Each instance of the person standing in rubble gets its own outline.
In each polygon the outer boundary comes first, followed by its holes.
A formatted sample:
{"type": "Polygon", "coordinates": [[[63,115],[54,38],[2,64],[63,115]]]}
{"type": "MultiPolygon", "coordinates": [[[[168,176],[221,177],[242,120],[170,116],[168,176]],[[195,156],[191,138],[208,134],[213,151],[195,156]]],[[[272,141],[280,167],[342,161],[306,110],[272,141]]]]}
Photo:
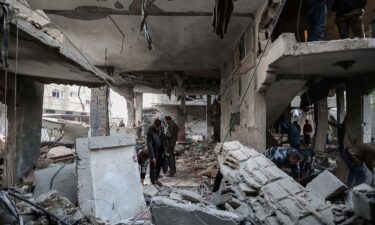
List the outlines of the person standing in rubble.
{"type": "Polygon", "coordinates": [[[328,7],[327,0],[306,0],[307,8],[307,12],[309,27],[308,41],[310,42],[315,41],[323,41],[324,39],[327,21],[328,7]]]}
{"type": "Polygon", "coordinates": [[[219,142],[220,142],[220,129],[221,111],[221,106],[217,99],[215,99],[211,107],[211,113],[214,130],[214,141],[219,142]]]}
{"type": "Polygon", "coordinates": [[[267,149],[263,154],[274,163],[278,167],[298,181],[299,181],[300,177],[300,169],[299,165],[303,160],[303,155],[296,149],[288,147],[274,147],[267,149]]]}
{"type": "Polygon", "coordinates": [[[308,146],[310,143],[311,137],[311,133],[313,130],[311,124],[310,125],[309,120],[306,120],[304,125],[303,128],[304,144],[308,146]]]}
{"type": "Polygon", "coordinates": [[[355,37],[361,38],[365,37],[363,21],[364,9],[367,3],[367,0],[335,0],[332,9],[332,11],[336,12],[336,22],[339,32],[340,38],[343,39],[349,38],[349,33],[351,29],[355,37]]]}
{"type": "Polygon", "coordinates": [[[158,180],[161,171],[163,160],[163,155],[165,148],[165,136],[161,120],[159,119],[155,119],[153,124],[149,129],[147,135],[147,144],[150,160],[150,177],[152,184],[162,185],[158,180]]]}
{"type": "Polygon", "coordinates": [[[288,142],[292,148],[294,148],[298,150],[300,149],[300,134],[297,127],[290,123],[287,118],[286,115],[282,115],[281,119],[280,117],[280,122],[283,129],[286,130],[288,137],[288,142]]]}
{"type": "Polygon", "coordinates": [[[166,157],[168,157],[169,175],[170,177],[174,177],[174,176],[176,172],[175,150],[175,146],[178,138],[179,127],[178,126],[173,120],[170,116],[166,116],[165,118],[168,125],[168,126],[166,134],[166,144],[167,148],[166,148],[168,156],[166,157]]]}

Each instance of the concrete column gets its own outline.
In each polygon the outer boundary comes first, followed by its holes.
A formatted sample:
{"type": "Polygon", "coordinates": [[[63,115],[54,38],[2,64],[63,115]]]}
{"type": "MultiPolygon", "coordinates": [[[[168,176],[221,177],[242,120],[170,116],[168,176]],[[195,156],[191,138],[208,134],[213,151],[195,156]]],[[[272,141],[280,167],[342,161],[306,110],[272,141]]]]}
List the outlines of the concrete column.
{"type": "Polygon", "coordinates": [[[371,128],[372,122],[372,116],[371,101],[371,97],[370,95],[367,95],[363,96],[363,143],[371,143],[372,131],[372,126],[371,128]]]}
{"type": "MultiPolygon", "coordinates": [[[[44,85],[34,81],[29,78],[25,78],[19,76],[17,80],[17,86],[16,93],[15,95],[14,80],[12,89],[8,89],[7,106],[7,118],[8,122],[7,145],[6,150],[4,153],[5,158],[3,187],[9,187],[15,184],[19,184],[24,177],[34,168],[38,161],[40,152],[43,101],[44,85]]],[[[8,84],[8,88],[12,85],[8,84]]]]}
{"type": "Polygon", "coordinates": [[[135,116],[136,118],[135,105],[134,98],[126,98],[127,108],[128,118],[127,127],[130,128],[134,128],[135,124],[135,116]]]}
{"type": "Polygon", "coordinates": [[[346,86],[346,93],[347,109],[346,116],[345,120],[346,130],[350,131],[351,137],[355,141],[363,141],[362,118],[362,100],[360,84],[359,79],[351,79],[347,81],[346,86]]]}
{"type": "Polygon", "coordinates": [[[95,88],[91,89],[91,95],[90,114],[91,136],[109,136],[110,134],[109,121],[109,113],[108,109],[109,97],[109,90],[108,86],[104,86],[100,88],[95,88]]]}
{"type": "Polygon", "coordinates": [[[206,98],[207,103],[206,104],[206,114],[207,130],[207,136],[206,134],[207,139],[211,139],[211,138],[213,135],[213,130],[212,115],[211,111],[212,101],[211,95],[207,95],[206,98]]]}
{"type": "Polygon", "coordinates": [[[142,117],[143,101],[143,93],[135,93],[135,123],[137,127],[138,125],[138,123],[142,124],[142,117]]]}
{"type": "Polygon", "coordinates": [[[341,124],[343,121],[345,117],[346,112],[345,103],[345,89],[344,87],[340,87],[336,89],[336,96],[337,114],[337,122],[341,124]]]}
{"type": "Polygon", "coordinates": [[[317,127],[315,136],[314,149],[317,152],[324,152],[326,147],[326,141],[328,130],[328,107],[327,98],[324,98],[316,103],[315,105],[316,115],[317,127]]]}
{"type": "Polygon", "coordinates": [[[183,143],[185,142],[185,132],[186,114],[186,104],[185,95],[182,95],[181,98],[181,105],[178,110],[178,115],[177,122],[179,127],[178,142],[183,143]]]}

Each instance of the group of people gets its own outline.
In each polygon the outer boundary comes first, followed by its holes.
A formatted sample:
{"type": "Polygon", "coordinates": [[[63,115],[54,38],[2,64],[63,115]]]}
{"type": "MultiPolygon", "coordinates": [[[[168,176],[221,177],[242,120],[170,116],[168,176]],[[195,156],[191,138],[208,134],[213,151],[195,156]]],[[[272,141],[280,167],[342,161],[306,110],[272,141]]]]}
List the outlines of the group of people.
{"type": "MultiPolygon", "coordinates": [[[[335,0],[331,10],[336,13],[336,19],[335,21],[339,31],[340,38],[345,39],[349,37],[349,33],[350,29],[351,29],[355,37],[361,38],[365,38],[363,22],[364,9],[367,3],[367,0],[335,0]]],[[[327,0],[306,0],[307,4],[308,12],[307,12],[309,23],[309,30],[308,41],[320,41],[324,40],[324,35],[325,35],[327,19],[328,11],[328,4],[327,0]]]]}
{"type": "Polygon", "coordinates": [[[143,183],[147,173],[148,161],[150,165],[150,175],[151,183],[154,184],[161,185],[158,179],[159,179],[163,164],[166,165],[166,169],[169,170],[168,176],[172,177],[176,174],[175,148],[176,143],[178,138],[179,127],[173,120],[169,115],[164,118],[168,125],[165,133],[163,128],[161,119],[155,119],[153,125],[149,129],[147,133],[147,150],[144,150],[138,153],[138,162],[141,168],[141,180],[143,185],[143,183]]]}

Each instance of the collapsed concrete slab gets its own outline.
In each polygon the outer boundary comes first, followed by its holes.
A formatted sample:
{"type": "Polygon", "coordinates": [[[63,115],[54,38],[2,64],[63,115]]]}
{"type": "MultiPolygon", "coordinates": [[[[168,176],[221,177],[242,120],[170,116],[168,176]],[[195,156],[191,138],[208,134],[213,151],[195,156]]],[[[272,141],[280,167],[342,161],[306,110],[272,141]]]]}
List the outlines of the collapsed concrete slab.
{"type": "Polygon", "coordinates": [[[47,193],[52,190],[56,190],[63,196],[69,199],[73,203],[77,203],[77,175],[75,162],[71,164],[68,164],[52,166],[45,169],[35,171],[35,185],[34,196],[37,198],[42,195],[47,193]]]}
{"type": "Polygon", "coordinates": [[[152,220],[155,225],[177,225],[175,224],[184,225],[205,225],[209,224],[222,225],[239,225],[241,221],[240,217],[234,213],[223,211],[217,210],[213,208],[207,206],[182,203],[181,201],[174,200],[164,197],[153,197],[151,204],[152,220]]]}
{"type": "Polygon", "coordinates": [[[309,183],[307,184],[306,188],[313,193],[322,198],[322,200],[328,200],[337,196],[344,193],[347,189],[346,185],[340,181],[337,177],[327,170],[326,170],[320,174],[313,180],[309,183]]]}
{"type": "Polygon", "coordinates": [[[356,214],[370,221],[375,222],[375,189],[371,187],[366,184],[362,184],[358,186],[356,186],[353,190],[352,195],[352,199],[353,209],[356,214]]]}
{"type": "Polygon", "coordinates": [[[307,190],[282,171],[263,155],[254,150],[244,146],[236,141],[219,144],[216,149],[219,153],[220,170],[229,184],[225,188],[232,188],[231,201],[235,198],[240,205],[231,206],[232,210],[238,213],[244,218],[249,218],[262,224],[334,224],[333,217],[330,207],[322,200],[307,190]]]}
{"type": "Polygon", "coordinates": [[[145,210],[145,201],[143,195],[135,148],[135,138],[130,134],[125,136],[114,136],[85,138],[76,140],[77,153],[78,157],[77,163],[78,185],[78,200],[81,211],[86,215],[90,215],[104,219],[108,219],[111,223],[115,223],[125,219],[134,217],[145,210]]]}

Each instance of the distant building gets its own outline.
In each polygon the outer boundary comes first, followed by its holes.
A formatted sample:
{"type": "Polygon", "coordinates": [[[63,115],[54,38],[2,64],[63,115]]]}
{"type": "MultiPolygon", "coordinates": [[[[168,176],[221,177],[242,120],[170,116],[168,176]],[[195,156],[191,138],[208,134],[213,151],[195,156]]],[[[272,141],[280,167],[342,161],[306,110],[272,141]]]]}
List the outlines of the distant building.
{"type": "Polygon", "coordinates": [[[43,115],[47,116],[78,121],[83,121],[88,122],[88,118],[90,113],[90,108],[91,92],[90,88],[82,86],[75,86],[63,85],[52,84],[43,86],[44,88],[43,115]]]}

